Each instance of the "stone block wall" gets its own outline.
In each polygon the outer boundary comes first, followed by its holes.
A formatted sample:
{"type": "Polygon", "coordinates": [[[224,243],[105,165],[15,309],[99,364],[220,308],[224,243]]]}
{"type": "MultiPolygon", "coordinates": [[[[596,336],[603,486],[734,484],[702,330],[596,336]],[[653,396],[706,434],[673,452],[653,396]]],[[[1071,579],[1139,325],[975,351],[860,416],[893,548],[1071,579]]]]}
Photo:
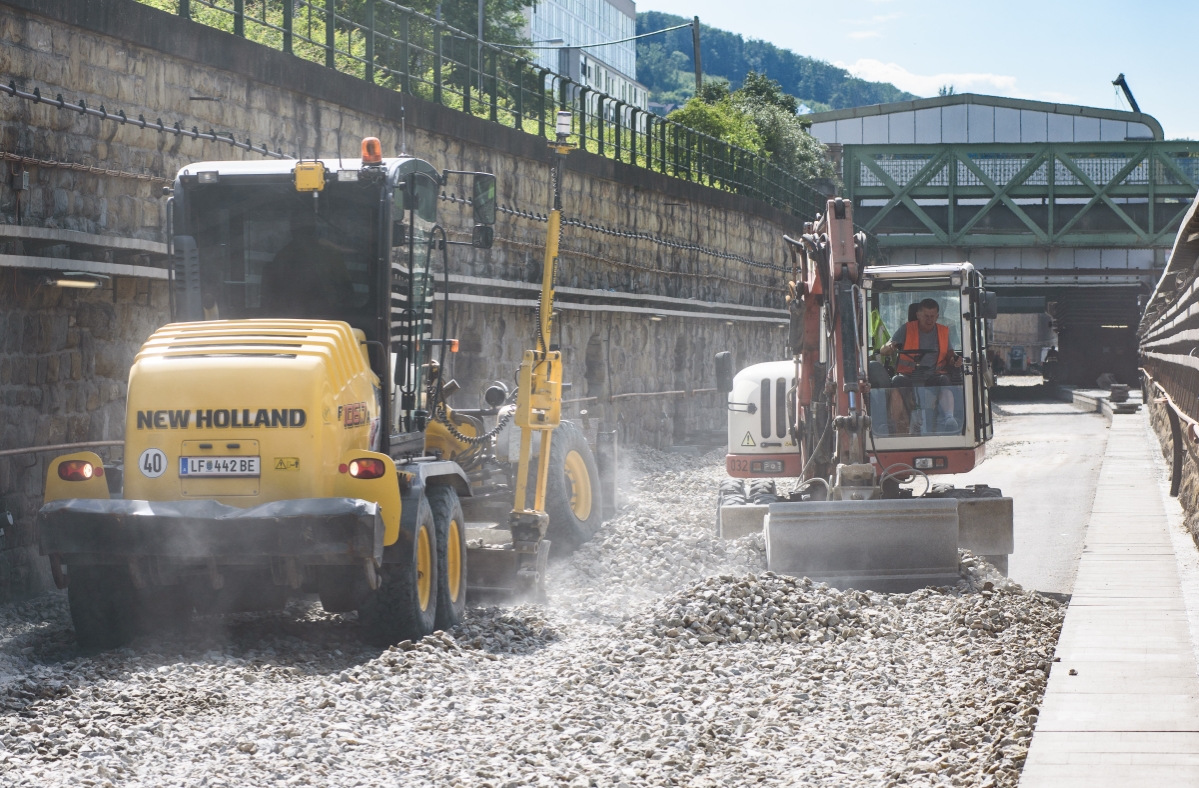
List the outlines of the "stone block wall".
{"type": "MultiPolygon", "coordinates": [[[[1199,450],[1192,441],[1183,436],[1182,469],[1178,497],[1184,511],[1186,528],[1199,544],[1199,450]]],[[[1155,402],[1151,397],[1148,403],[1150,421],[1159,441],[1162,453],[1168,470],[1172,465],[1174,448],[1167,404],[1155,402]]]]}
{"type": "MultiPolygon", "coordinates": [[[[357,156],[363,136],[380,137],[386,156],[408,151],[440,168],[496,172],[501,203],[528,211],[548,212],[551,156],[544,140],[393,91],[128,0],[11,0],[0,4],[0,72],[22,89],[106,109],[182,127],[229,132],[293,156],[357,156]]],[[[100,165],[124,175],[99,175],[52,167],[33,167],[30,190],[22,197],[22,222],[163,241],[161,186],[132,176],[145,175],[169,179],[188,162],[262,157],[225,145],[93,118],[53,106],[0,97],[0,150],[29,157],[100,165]]],[[[585,153],[574,153],[564,183],[564,212],[581,220],[773,263],[784,262],[783,231],[798,232],[800,221],[767,205],[585,153]]],[[[705,254],[566,227],[563,240],[564,258],[574,255],[564,285],[779,307],[778,274],[705,254]]],[[[472,275],[533,281],[539,268],[544,225],[504,215],[496,229],[500,241],[492,251],[464,251],[454,265],[472,275]]],[[[16,222],[16,195],[7,184],[0,186],[0,222],[16,222]]]]}
{"type": "MultiPolygon", "coordinates": [[[[755,323],[732,330],[721,320],[668,317],[654,322],[639,314],[601,313],[564,308],[554,325],[555,342],[562,344],[565,383],[573,384],[563,400],[597,397],[599,401],[565,405],[564,416],[577,419],[580,410],[588,410],[588,418],[598,419],[604,429],[617,430],[621,441],[666,448],[698,433],[724,432],[727,419],[721,396],[715,392],[659,397],[610,398],[622,394],[715,388],[715,352],[732,350],[737,368],[778,357],[786,333],[773,323],[755,323]]],[[[449,334],[459,340],[459,351],[447,357],[448,374],[464,386],[450,403],[459,407],[482,407],[482,393],[492,380],[503,380],[511,389],[523,349],[531,348],[536,316],[532,308],[519,311],[481,304],[459,303],[450,306],[449,334]]]]}
{"type": "MultiPolygon", "coordinates": [[[[154,329],[167,321],[168,295],[165,282],[119,276],[93,291],[44,286],[41,276],[20,270],[0,268],[0,399],[3,403],[0,450],[86,441],[120,440],[123,436],[128,372],[134,353],[154,329]]],[[[0,457],[0,509],[11,515],[15,524],[0,523],[6,529],[0,544],[0,598],[10,589],[41,590],[49,581],[46,561],[38,558],[33,541],[33,518],[42,501],[46,467],[52,452],[0,457]]],[[[107,459],[122,460],[119,447],[98,450],[107,459]]]]}

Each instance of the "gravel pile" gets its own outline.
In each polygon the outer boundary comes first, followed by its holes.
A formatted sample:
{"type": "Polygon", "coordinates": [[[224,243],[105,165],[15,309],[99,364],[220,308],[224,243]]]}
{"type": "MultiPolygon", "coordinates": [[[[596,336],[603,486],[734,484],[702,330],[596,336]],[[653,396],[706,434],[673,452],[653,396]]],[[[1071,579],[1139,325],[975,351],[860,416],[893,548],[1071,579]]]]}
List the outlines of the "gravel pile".
{"type": "Polygon", "coordinates": [[[576,617],[585,615],[599,621],[626,616],[629,605],[659,598],[693,582],[715,574],[758,571],[765,567],[765,543],[761,534],[728,541],[717,538],[715,530],[716,492],[725,477],[723,452],[702,458],[665,453],[644,448],[628,453],[629,478],[621,483],[627,497],[621,514],[606,524],[593,540],[579,549],[569,560],[551,565],[548,579],[556,600],[576,617]]]}
{"type": "Polygon", "coordinates": [[[981,560],[965,555],[959,587],[897,595],[845,592],[765,572],[760,536],[724,543],[713,538],[715,491],[723,473],[719,457],[685,457],[644,450],[632,454],[637,477],[625,511],[574,557],[552,564],[549,605],[477,609],[460,629],[382,650],[363,644],[353,615],[328,615],[315,603],[299,602],[280,613],[196,619],[188,631],[142,638],[128,648],[92,656],[76,652],[62,595],[0,608],[0,784],[21,786],[298,785],[534,786],[925,785],[1016,785],[1064,608],[1001,580],[981,560]]]}

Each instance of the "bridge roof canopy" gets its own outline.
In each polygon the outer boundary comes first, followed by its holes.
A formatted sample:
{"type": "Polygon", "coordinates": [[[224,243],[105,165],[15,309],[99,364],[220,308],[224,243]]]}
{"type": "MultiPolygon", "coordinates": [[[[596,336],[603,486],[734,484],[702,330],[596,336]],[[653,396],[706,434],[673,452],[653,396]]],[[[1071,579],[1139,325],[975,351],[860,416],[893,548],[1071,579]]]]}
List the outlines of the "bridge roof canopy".
{"type": "Polygon", "coordinates": [[[1164,132],[1157,119],[1145,113],[965,93],[946,96],[807,114],[804,119],[812,122],[811,133],[826,144],[917,144],[1074,142],[1144,140],[1164,140],[1164,132]]]}

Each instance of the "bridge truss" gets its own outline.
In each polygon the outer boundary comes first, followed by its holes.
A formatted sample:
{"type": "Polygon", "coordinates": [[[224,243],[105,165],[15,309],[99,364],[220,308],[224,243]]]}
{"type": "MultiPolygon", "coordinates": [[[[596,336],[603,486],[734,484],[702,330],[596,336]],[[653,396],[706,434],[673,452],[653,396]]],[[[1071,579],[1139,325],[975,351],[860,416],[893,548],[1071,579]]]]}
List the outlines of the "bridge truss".
{"type": "Polygon", "coordinates": [[[1199,142],[1126,141],[1118,142],[1011,144],[853,145],[844,146],[843,172],[846,194],[855,201],[855,219],[878,236],[880,247],[1026,247],[1169,248],[1180,220],[1199,188],[1199,142]]]}

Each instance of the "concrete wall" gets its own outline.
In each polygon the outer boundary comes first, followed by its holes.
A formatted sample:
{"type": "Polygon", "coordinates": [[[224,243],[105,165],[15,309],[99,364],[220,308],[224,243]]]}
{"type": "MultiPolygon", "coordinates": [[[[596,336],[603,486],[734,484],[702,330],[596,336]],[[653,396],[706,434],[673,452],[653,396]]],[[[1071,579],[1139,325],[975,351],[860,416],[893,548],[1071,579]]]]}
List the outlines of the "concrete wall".
{"type": "MultiPolygon", "coordinates": [[[[757,201],[705,188],[585,153],[573,153],[564,183],[565,213],[582,221],[653,236],[672,245],[567,227],[563,232],[560,284],[569,289],[558,325],[573,397],[600,396],[603,402],[580,404],[627,440],[666,447],[702,430],[723,430],[724,412],[713,394],[609,400],[615,394],[713,387],[713,353],[730,348],[741,365],[774,358],[784,348],[775,310],[782,307],[782,275],[679,244],[776,264],[785,261],[781,234],[799,232],[801,221],[757,201]]],[[[227,132],[297,155],[356,156],[361,136],[379,136],[387,156],[406,149],[442,168],[496,172],[501,204],[543,214],[548,208],[551,157],[543,140],[388,90],[127,0],[10,0],[0,3],[0,72],[19,87],[148,120],[227,132]]],[[[121,438],[127,365],[150,330],[167,320],[165,283],[118,277],[102,289],[82,294],[36,287],[37,274],[13,269],[17,257],[40,255],[155,265],[153,257],[132,258],[101,246],[33,245],[19,239],[13,225],[74,230],[114,239],[164,240],[162,184],[138,176],[169,179],[187,162],[250,157],[229,146],[108,122],[51,106],[0,96],[0,151],[38,159],[100,166],[105,174],[52,165],[31,167],[31,188],[18,200],[7,179],[0,181],[0,315],[5,429],[0,449],[72,440],[121,438]]],[[[449,370],[465,386],[453,404],[471,406],[490,379],[512,380],[520,353],[533,342],[533,292],[490,294],[540,280],[545,224],[501,213],[492,251],[455,248],[450,271],[476,284],[457,288],[474,294],[450,306],[451,334],[463,340],[449,370]]],[[[0,494],[17,521],[0,556],[0,599],[36,590],[27,548],[32,517],[40,503],[45,455],[0,460],[0,494]]],[[[462,207],[446,203],[443,218],[457,239],[468,226],[462,207]]]]}

